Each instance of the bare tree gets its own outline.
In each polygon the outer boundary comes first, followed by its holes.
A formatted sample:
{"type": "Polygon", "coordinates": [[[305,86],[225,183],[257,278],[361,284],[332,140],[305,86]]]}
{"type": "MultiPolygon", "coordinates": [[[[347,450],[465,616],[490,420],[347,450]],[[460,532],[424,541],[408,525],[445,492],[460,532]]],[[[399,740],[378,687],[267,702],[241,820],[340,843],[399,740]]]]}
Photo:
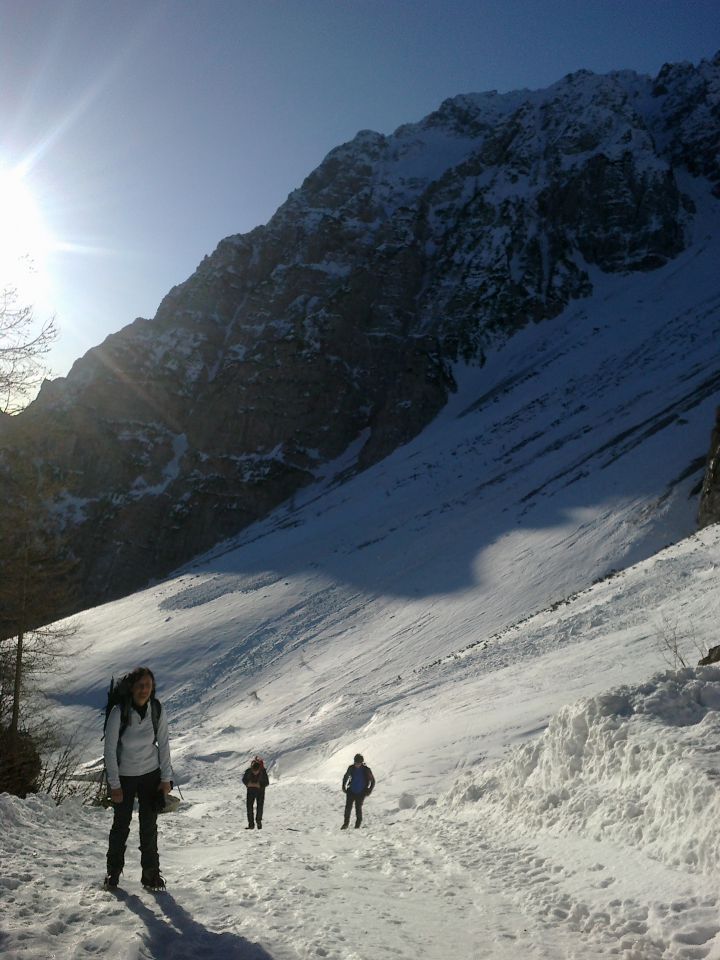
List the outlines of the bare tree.
{"type": "Polygon", "coordinates": [[[80,740],[77,732],[68,735],[61,740],[53,730],[49,730],[40,745],[43,758],[43,766],[38,783],[38,792],[48,794],[58,803],[70,796],[74,796],[85,802],[92,802],[98,791],[98,778],[90,773],[79,774],[85,744],[80,740]]]}
{"type": "Polygon", "coordinates": [[[671,620],[663,615],[657,625],[656,645],[666,663],[674,670],[687,668],[689,664],[684,653],[685,642],[686,638],[680,631],[677,620],[671,620]]]}
{"type": "Polygon", "coordinates": [[[701,659],[707,656],[708,652],[707,646],[702,644],[698,639],[694,625],[691,621],[681,630],[679,621],[663,615],[656,623],[656,646],[668,666],[674,670],[685,669],[691,666],[690,653],[691,647],[699,655],[701,659]]]}
{"type": "Polygon", "coordinates": [[[9,414],[18,412],[28,401],[37,389],[47,371],[43,361],[57,336],[57,328],[54,316],[37,326],[32,306],[19,304],[17,290],[12,287],[6,287],[0,291],[0,411],[9,414]]]}

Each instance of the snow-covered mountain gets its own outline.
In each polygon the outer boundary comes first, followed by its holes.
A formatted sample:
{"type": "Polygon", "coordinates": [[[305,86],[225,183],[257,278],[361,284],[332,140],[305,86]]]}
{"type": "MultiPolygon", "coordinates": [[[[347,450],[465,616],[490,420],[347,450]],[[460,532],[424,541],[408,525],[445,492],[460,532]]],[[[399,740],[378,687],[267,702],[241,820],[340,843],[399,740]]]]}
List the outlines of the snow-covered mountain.
{"type": "MultiPolygon", "coordinates": [[[[154,322],[139,322],[78,363],[65,384],[50,385],[24,418],[73,451],[106,452],[105,482],[134,476],[123,450],[147,457],[143,480],[108,497],[128,526],[113,559],[130,562],[141,516],[151,537],[156,509],[171,511],[182,488],[193,524],[206,523],[212,501],[196,499],[212,435],[224,450],[236,424],[221,399],[237,404],[253,382],[269,413],[241,421],[255,445],[241,463],[262,475],[266,443],[280,471],[289,448],[282,432],[297,414],[318,443],[286,488],[269,473],[265,507],[290,492],[272,511],[151,587],[75,616],[74,657],[48,687],[58,727],[84,735],[88,762],[100,755],[100,716],[109,677],[144,661],[155,670],[171,727],[175,771],[186,801],[162,821],[160,850],[170,892],[157,898],[141,890],[133,836],[119,896],[99,890],[110,818],[102,809],[0,796],[0,952],[14,960],[102,955],[113,960],[260,960],[413,958],[720,960],[717,820],[719,668],[693,666],[719,639],[720,526],[694,530],[718,390],[720,211],[707,125],[716,109],[715,63],[667,68],[655,82],[629,74],[569,77],[550,92],[457,98],[424,122],[383,139],[371,133],[336,151],[262,231],[225,241],[191,281],[171,294],[154,322]],[[627,211],[601,202],[594,237],[587,214],[545,193],[549,180],[521,173],[544,131],[566,158],[554,172],[572,196],[602,196],[602,184],[624,180],[636,202],[635,233],[627,211]],[[514,294],[538,323],[498,321],[502,275],[482,312],[489,251],[502,232],[493,212],[508,219],[514,294]],[[341,832],[340,778],[358,749],[378,777],[362,830],[341,832]],[[425,210],[424,263],[446,265],[424,274],[411,325],[391,330],[413,271],[414,243],[384,246],[404,216],[415,230],[425,210]],[[245,831],[241,773],[256,751],[266,758],[271,778],[262,833],[245,831]],[[515,185],[536,224],[544,203],[558,203],[542,230],[575,221],[533,261],[518,198],[503,208],[501,196],[515,185]],[[337,348],[354,332],[369,348],[351,378],[328,379],[337,348]],[[365,279],[343,300],[343,265],[322,253],[355,236],[350,258],[365,279]],[[435,344],[429,386],[406,352],[427,337],[435,344]],[[263,309],[280,290],[292,330],[311,332],[301,345],[263,309]],[[459,211],[494,222],[470,245],[459,211]],[[183,419],[206,399],[222,412],[211,437],[206,416],[183,419]],[[465,169],[488,201],[452,190],[465,169]],[[560,106],[578,102],[566,118],[575,149],[559,133],[560,106]],[[386,407],[374,392],[371,361],[381,364],[386,407]],[[485,178],[472,153],[503,160],[485,178]],[[292,299],[312,274],[315,304],[292,299]],[[354,296],[376,277],[378,286],[361,311],[354,296]],[[162,456],[152,461],[147,398],[162,456]],[[603,149],[574,121],[591,115],[603,149]],[[384,254],[398,257],[404,268],[377,274],[384,254]],[[624,141],[617,117],[641,117],[624,141]],[[312,215],[347,197],[343,215],[312,215]],[[638,141],[638,153],[614,155],[609,147],[638,141]],[[283,265],[292,233],[301,262],[283,265]],[[145,373],[123,392],[119,385],[130,368],[145,373]],[[529,276],[560,279],[534,288],[529,276]],[[369,410],[353,420],[360,396],[369,410]]],[[[65,501],[86,521],[95,514],[91,495],[65,501]]]]}
{"type": "MultiPolygon", "coordinates": [[[[627,72],[598,76],[582,70],[545,90],[459,96],[445,102],[435,113],[388,136],[366,131],[333,151],[263,228],[223,240],[192,277],[169,293],[153,320],[138,320],[77,361],[67,379],[47,383],[36,402],[21,416],[0,423],[1,466],[12,463],[12,448],[48,470],[82,574],[82,605],[134,590],[254,521],[309,484],[335,458],[357,443],[356,468],[368,467],[417,435],[442,409],[453,391],[452,364],[461,358],[486,365],[479,394],[513,390],[519,402],[525,379],[556,377],[552,397],[538,401],[554,407],[555,437],[546,441],[523,432],[526,414],[508,424],[482,482],[496,482],[501,462],[514,445],[535,459],[553,443],[565,446],[614,422],[618,428],[612,456],[620,459],[646,441],[652,446],[664,435],[682,473],[707,452],[676,418],[713,388],[710,337],[716,289],[700,282],[709,304],[701,306],[687,272],[693,256],[702,259],[717,203],[720,57],[698,64],[669,65],[654,79],[627,72]],[[646,426],[609,411],[612,383],[636,378],[646,426]],[[689,390],[666,410],[663,366],[668,361],[689,390]],[[508,365],[501,344],[527,328],[523,364],[508,365]],[[662,301],[653,307],[645,299],[648,276],[663,270],[662,301]],[[606,310],[606,289],[627,291],[622,314],[606,310]],[[685,314],[700,338],[688,343],[685,314]],[[627,444],[619,434],[637,429],[627,444]]],[[[627,464],[627,483],[637,474],[632,458],[627,464]]]]}

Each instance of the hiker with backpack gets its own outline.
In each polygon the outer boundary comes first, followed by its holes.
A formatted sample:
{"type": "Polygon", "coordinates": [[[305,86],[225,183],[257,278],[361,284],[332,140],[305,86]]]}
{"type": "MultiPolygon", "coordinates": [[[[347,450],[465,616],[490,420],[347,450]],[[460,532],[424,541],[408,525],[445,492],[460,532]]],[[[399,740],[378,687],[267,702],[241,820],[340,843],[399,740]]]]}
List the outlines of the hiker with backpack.
{"type": "Polygon", "coordinates": [[[348,828],[353,805],[355,808],[355,829],[360,828],[362,821],[362,807],[365,798],[370,795],[375,785],[375,779],[370,768],[365,765],[363,756],[359,753],[354,756],[354,761],[347,769],[342,782],[342,789],[346,796],[344,819],[341,829],[348,828]]]}
{"type": "Polygon", "coordinates": [[[104,761],[114,814],[109,840],[105,886],[109,889],[116,888],[124,867],[126,844],[129,833],[135,795],[139,805],[139,832],[142,870],[141,881],[144,887],[154,890],[164,890],[165,882],[160,872],[157,838],[157,814],[165,806],[165,799],[172,787],[172,771],[166,713],[157,699],[154,674],[148,667],[138,667],[116,684],[111,684],[105,731],[104,761]]]}
{"type": "Polygon", "coordinates": [[[246,829],[262,829],[262,821],[263,817],[265,788],[269,785],[269,779],[262,758],[256,756],[251,763],[250,767],[244,773],[242,781],[247,787],[247,797],[246,801],[248,822],[246,829]]]}

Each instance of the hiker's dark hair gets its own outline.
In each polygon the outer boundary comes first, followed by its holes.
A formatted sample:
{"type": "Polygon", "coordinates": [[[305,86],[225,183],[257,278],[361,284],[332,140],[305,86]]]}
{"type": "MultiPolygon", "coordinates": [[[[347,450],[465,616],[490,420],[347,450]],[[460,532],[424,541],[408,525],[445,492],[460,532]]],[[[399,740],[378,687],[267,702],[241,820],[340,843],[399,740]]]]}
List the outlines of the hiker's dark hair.
{"type": "Polygon", "coordinates": [[[154,698],[156,694],[156,684],[154,675],[151,669],[145,666],[140,666],[133,669],[125,678],[130,689],[134,686],[136,682],[145,676],[149,676],[152,681],[152,689],[151,696],[154,698]]]}

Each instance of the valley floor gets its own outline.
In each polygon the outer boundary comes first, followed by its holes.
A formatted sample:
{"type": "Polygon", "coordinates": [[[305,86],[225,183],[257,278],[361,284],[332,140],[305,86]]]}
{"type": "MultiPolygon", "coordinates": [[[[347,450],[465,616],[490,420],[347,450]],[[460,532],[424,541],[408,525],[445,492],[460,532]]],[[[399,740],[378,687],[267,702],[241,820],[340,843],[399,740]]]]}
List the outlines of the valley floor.
{"type": "Polygon", "coordinates": [[[676,871],[649,860],[639,851],[562,832],[517,835],[517,828],[490,817],[480,825],[471,812],[449,811],[450,797],[438,798],[437,805],[390,814],[374,796],[366,802],[366,822],[361,830],[341,831],[343,796],[325,784],[290,780],[273,784],[267,794],[264,831],[245,831],[244,797],[221,790],[188,796],[179,813],[161,818],[161,855],[169,892],[155,895],[140,888],[135,819],[121,889],[116,896],[101,889],[110,813],[68,802],[56,808],[48,800],[1,797],[3,866],[0,881],[0,952],[4,960],[53,960],[100,957],[110,960],[289,960],[320,957],[342,960],[382,960],[386,958],[496,960],[621,957],[625,960],[709,960],[720,957],[719,896],[709,877],[676,871]]]}

